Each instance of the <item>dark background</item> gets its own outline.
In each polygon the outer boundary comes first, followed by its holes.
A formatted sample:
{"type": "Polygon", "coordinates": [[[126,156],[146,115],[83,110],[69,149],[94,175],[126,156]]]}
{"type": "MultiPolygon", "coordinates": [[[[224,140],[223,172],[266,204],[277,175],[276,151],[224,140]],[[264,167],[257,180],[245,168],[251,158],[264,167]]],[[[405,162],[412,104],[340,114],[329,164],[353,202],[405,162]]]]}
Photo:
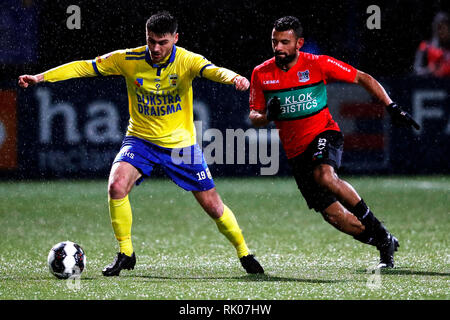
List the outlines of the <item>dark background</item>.
{"type": "Polygon", "coordinates": [[[10,31],[17,35],[18,41],[10,41],[9,46],[19,48],[35,47],[35,59],[24,57],[21,63],[1,63],[1,80],[11,80],[24,73],[35,74],[71,60],[89,59],[116,49],[136,47],[145,44],[145,22],[150,15],[162,9],[171,11],[179,19],[180,46],[203,55],[218,65],[227,67],[250,78],[254,66],[271,57],[270,33],[273,21],[284,15],[295,15],[303,22],[306,44],[317,44],[319,54],[331,55],[375,76],[399,76],[411,74],[415,51],[421,40],[431,38],[431,22],[435,13],[441,10],[449,11],[450,1],[358,1],[354,0],[340,1],[197,1],[127,1],[59,0],[55,1],[31,0],[2,0],[3,9],[14,6],[14,11],[27,10],[36,12],[37,22],[33,23],[24,18],[16,25],[9,24],[10,31]],[[366,26],[367,15],[366,10],[370,4],[377,4],[381,10],[381,30],[369,30],[366,26]],[[70,14],[66,13],[67,6],[77,4],[81,9],[81,30],[69,30],[66,26],[66,21],[70,14]],[[35,36],[30,39],[26,34],[35,36]]]}

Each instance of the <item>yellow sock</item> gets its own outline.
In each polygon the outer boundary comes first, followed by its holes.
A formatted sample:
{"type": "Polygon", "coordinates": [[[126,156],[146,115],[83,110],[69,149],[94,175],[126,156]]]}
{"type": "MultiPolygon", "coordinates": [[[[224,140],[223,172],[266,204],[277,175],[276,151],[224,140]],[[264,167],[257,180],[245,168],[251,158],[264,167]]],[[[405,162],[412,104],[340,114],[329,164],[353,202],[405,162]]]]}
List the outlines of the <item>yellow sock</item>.
{"type": "Polygon", "coordinates": [[[124,197],[126,198],[120,199],[114,199],[108,198],[109,205],[109,209],[111,221],[115,236],[119,243],[120,251],[121,253],[125,253],[127,256],[131,256],[134,250],[133,249],[131,238],[132,214],[131,208],[128,196],[124,197]]]}
{"type": "Polygon", "coordinates": [[[220,232],[231,242],[236,249],[238,257],[240,258],[249,254],[249,251],[244,239],[242,232],[232,211],[224,204],[224,211],[222,216],[218,219],[214,219],[220,232]]]}

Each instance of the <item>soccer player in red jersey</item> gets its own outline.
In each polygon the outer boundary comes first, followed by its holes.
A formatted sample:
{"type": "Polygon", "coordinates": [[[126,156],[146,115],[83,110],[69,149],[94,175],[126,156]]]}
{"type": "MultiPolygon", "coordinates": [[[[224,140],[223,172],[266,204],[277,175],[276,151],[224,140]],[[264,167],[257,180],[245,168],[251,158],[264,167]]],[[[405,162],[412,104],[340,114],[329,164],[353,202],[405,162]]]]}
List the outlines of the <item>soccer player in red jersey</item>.
{"type": "Polygon", "coordinates": [[[328,109],[327,102],[326,84],[333,80],[359,84],[385,105],[395,125],[402,126],[413,126],[418,129],[417,123],[391,99],[384,89],[373,77],[345,63],[326,55],[315,55],[299,51],[304,44],[303,29],[298,19],[288,15],[275,21],[272,36],[273,57],[255,68],[252,75],[250,94],[250,112],[249,117],[255,127],[265,126],[272,120],[279,130],[279,135],[297,184],[309,207],[321,213],[326,221],[341,231],[364,243],[376,246],[380,253],[379,268],[394,268],[394,253],[399,246],[399,242],[374,215],[353,187],[347,182],[339,178],[336,171],[340,166],[343,149],[343,137],[338,125],[333,119],[328,109]]]}

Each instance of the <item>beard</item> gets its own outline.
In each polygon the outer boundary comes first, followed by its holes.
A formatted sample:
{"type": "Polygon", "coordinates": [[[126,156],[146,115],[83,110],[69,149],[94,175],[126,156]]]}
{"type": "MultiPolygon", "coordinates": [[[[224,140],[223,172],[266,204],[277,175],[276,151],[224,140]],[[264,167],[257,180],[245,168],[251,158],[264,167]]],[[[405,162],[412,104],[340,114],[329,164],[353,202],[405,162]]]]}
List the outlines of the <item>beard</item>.
{"type": "Polygon", "coordinates": [[[291,62],[296,58],[296,53],[289,55],[285,54],[279,55],[279,53],[275,52],[275,61],[277,65],[281,66],[285,66],[291,62]]]}

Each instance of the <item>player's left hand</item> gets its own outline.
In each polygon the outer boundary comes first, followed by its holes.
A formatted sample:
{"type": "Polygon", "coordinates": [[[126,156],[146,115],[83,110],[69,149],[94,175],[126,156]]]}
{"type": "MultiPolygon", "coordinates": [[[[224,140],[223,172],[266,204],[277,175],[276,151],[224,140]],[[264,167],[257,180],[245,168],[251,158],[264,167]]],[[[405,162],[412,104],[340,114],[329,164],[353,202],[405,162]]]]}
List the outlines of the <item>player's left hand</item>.
{"type": "Polygon", "coordinates": [[[234,85],[236,89],[237,90],[242,91],[246,91],[250,87],[250,83],[247,78],[241,76],[237,76],[234,80],[234,85]]]}
{"type": "Polygon", "coordinates": [[[403,110],[395,103],[390,103],[386,108],[391,117],[392,121],[393,124],[398,127],[413,127],[417,130],[420,130],[420,126],[412,117],[409,113],[403,110]]]}

